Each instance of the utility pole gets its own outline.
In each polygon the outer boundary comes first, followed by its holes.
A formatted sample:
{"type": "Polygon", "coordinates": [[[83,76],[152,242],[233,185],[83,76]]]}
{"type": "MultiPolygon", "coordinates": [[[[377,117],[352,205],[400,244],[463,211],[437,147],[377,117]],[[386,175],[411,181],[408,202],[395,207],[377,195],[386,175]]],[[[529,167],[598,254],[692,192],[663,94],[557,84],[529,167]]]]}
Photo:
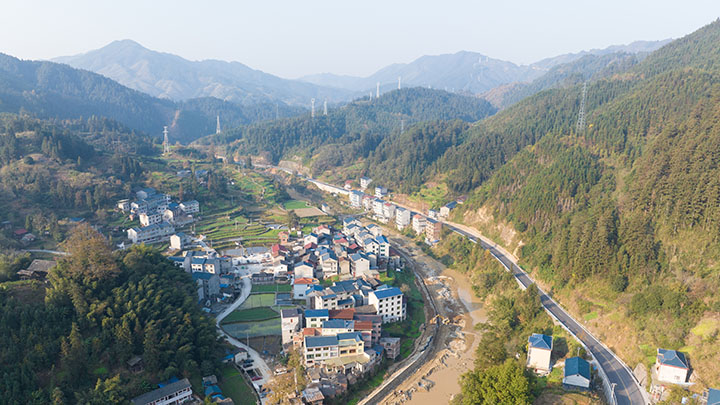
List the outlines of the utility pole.
{"type": "Polygon", "coordinates": [[[170,152],[169,147],[168,128],[167,126],[164,126],[163,135],[164,133],[163,148],[163,154],[167,155],[170,152]]]}

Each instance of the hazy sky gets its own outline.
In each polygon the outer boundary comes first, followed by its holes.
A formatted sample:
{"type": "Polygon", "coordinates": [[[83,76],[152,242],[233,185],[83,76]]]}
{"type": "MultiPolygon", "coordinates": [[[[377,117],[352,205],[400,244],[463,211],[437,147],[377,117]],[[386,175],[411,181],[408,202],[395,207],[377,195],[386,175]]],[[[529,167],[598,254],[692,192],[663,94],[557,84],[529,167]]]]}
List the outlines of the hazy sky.
{"type": "Polygon", "coordinates": [[[118,39],[132,39],[151,49],[177,54],[188,59],[215,59],[239,61],[257,69],[288,78],[323,72],[365,76],[391,63],[408,62],[424,54],[452,53],[461,50],[476,51],[492,57],[524,64],[560,54],[641,40],[653,40],[681,37],[720,17],[720,0],[522,0],[465,1],[447,0],[369,0],[287,1],[265,0],[190,1],[180,0],[70,0],[66,1],[0,0],[0,52],[26,59],[43,59],[86,52],[118,39]]]}

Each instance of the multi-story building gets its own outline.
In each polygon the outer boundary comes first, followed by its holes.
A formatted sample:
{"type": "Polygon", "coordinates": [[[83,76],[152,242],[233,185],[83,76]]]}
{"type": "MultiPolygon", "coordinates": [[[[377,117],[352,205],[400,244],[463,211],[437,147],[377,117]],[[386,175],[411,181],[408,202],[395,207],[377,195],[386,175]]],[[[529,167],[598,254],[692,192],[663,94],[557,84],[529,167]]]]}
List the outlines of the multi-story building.
{"type": "Polygon", "coordinates": [[[142,213],[139,215],[139,219],[141,226],[145,227],[156,224],[161,223],[163,220],[163,216],[159,214],[155,213],[142,213]]]}
{"type": "Polygon", "coordinates": [[[391,359],[395,359],[399,355],[400,351],[400,338],[396,337],[383,337],[385,338],[380,338],[379,343],[383,348],[385,352],[387,358],[391,359]]]}
{"type": "Polygon", "coordinates": [[[375,242],[376,242],[378,247],[377,250],[376,254],[381,258],[387,259],[390,255],[389,251],[390,249],[390,245],[388,240],[384,235],[383,237],[382,235],[375,238],[375,242]]]}
{"type": "Polygon", "coordinates": [[[199,211],[199,205],[198,201],[194,200],[189,200],[191,201],[181,202],[179,205],[183,212],[187,214],[198,213],[199,211]]]}
{"type": "Polygon", "coordinates": [[[363,193],[359,191],[354,190],[349,193],[349,199],[351,207],[358,208],[362,207],[362,203],[363,193]]]}
{"type": "Polygon", "coordinates": [[[339,357],[338,336],[305,336],[304,341],[304,348],[303,353],[306,366],[312,366],[327,360],[339,357]]]}
{"type": "Polygon", "coordinates": [[[676,383],[686,383],[689,372],[689,365],[685,356],[682,352],[657,348],[656,365],[658,380],[663,382],[676,383]]]}
{"type": "Polygon", "coordinates": [[[440,240],[441,236],[442,227],[442,223],[433,219],[428,218],[425,228],[425,240],[431,243],[440,240]]]}
{"type": "Polygon", "coordinates": [[[305,327],[308,328],[321,328],[323,321],[329,320],[329,314],[328,309],[308,309],[304,311],[305,327]]]}
{"type": "Polygon", "coordinates": [[[387,202],[386,201],[383,205],[383,210],[381,220],[383,223],[387,223],[391,221],[395,218],[396,207],[394,204],[387,202]]]}
{"type": "Polygon", "coordinates": [[[220,294],[220,278],[215,274],[204,272],[193,272],[192,275],[193,280],[195,281],[198,287],[198,291],[199,299],[202,300],[210,299],[220,294]]]}
{"type": "Polygon", "coordinates": [[[171,235],[175,233],[174,227],[170,224],[166,222],[163,222],[139,228],[135,227],[127,230],[128,238],[134,243],[153,243],[168,240],[171,235]]]}
{"type": "Polygon", "coordinates": [[[528,344],[527,367],[533,369],[538,372],[547,373],[551,371],[551,356],[553,345],[553,340],[552,336],[535,333],[528,338],[528,344]]]}
{"type": "Polygon", "coordinates": [[[418,235],[423,235],[425,231],[426,222],[426,218],[420,214],[415,214],[412,219],[412,227],[414,232],[418,235]]]}
{"type": "Polygon", "coordinates": [[[354,332],[354,321],[350,320],[336,319],[331,319],[326,321],[323,321],[321,334],[324,336],[333,336],[341,333],[354,332]]]}
{"type": "Polygon", "coordinates": [[[338,333],[336,336],[338,343],[338,353],[339,357],[343,357],[352,356],[364,353],[364,344],[361,333],[357,332],[347,332],[345,333],[338,333]]]}
{"type": "Polygon", "coordinates": [[[301,311],[297,308],[285,309],[281,310],[281,320],[282,342],[283,346],[288,345],[292,342],[292,337],[293,333],[299,332],[302,327],[303,321],[303,316],[301,311]]]}
{"type": "Polygon", "coordinates": [[[375,197],[380,199],[385,197],[387,194],[387,190],[385,187],[377,186],[375,188],[375,197]]]}
{"type": "Polygon", "coordinates": [[[367,189],[372,182],[372,179],[364,176],[360,178],[360,185],[363,190],[367,189]]]}
{"type": "Polygon", "coordinates": [[[350,255],[350,271],[353,276],[357,278],[364,276],[370,276],[370,262],[368,258],[364,255],[359,253],[354,254],[350,255]]]}
{"type": "Polygon", "coordinates": [[[406,227],[410,225],[411,221],[411,212],[406,209],[401,207],[397,207],[395,214],[395,220],[396,226],[399,230],[403,230],[406,227]]]}
{"type": "Polygon", "coordinates": [[[406,307],[403,301],[403,293],[398,287],[388,287],[386,288],[380,288],[369,293],[368,298],[368,304],[374,307],[376,310],[377,315],[382,316],[383,323],[399,321],[404,320],[406,316],[406,307]]]}

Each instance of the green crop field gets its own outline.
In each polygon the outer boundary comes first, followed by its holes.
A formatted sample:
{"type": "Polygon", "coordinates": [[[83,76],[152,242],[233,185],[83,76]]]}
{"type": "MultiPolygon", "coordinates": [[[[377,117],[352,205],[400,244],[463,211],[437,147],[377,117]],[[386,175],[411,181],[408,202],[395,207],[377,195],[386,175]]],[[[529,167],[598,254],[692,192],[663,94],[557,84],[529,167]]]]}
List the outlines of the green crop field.
{"type": "Polygon", "coordinates": [[[251,294],[245,302],[241,305],[239,309],[246,309],[260,307],[270,307],[275,305],[275,293],[262,293],[260,294],[251,294]]]}
{"type": "Polygon", "coordinates": [[[227,317],[223,319],[222,324],[227,324],[241,322],[263,321],[279,317],[279,313],[268,307],[254,307],[256,308],[243,309],[239,309],[232,312],[227,317]]]}
{"type": "Polygon", "coordinates": [[[241,340],[247,337],[272,336],[277,336],[281,335],[281,321],[279,317],[277,318],[263,321],[247,322],[241,322],[223,325],[223,329],[230,335],[241,340]]]}
{"type": "Polygon", "coordinates": [[[311,207],[306,203],[307,202],[296,200],[289,200],[291,201],[286,201],[284,204],[284,208],[288,210],[307,208],[311,207]]]}
{"type": "Polygon", "coordinates": [[[235,404],[249,405],[256,403],[256,397],[248,383],[239,371],[232,365],[227,364],[222,366],[221,373],[222,377],[219,386],[222,391],[224,396],[231,398],[235,404]]]}
{"type": "Polygon", "coordinates": [[[270,285],[253,285],[251,292],[254,293],[261,293],[288,292],[292,292],[292,286],[288,284],[272,284],[270,285]]]}

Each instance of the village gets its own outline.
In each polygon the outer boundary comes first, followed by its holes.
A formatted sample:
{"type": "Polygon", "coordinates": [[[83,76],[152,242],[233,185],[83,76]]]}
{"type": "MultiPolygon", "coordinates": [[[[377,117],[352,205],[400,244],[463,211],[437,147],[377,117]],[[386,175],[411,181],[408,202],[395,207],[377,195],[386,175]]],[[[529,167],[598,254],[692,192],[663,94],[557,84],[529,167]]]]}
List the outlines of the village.
{"type": "MultiPolygon", "coordinates": [[[[131,244],[163,244],[172,263],[191,275],[196,284],[198,303],[209,316],[216,317],[218,326],[234,345],[224,360],[236,365],[251,383],[261,403],[271,394],[272,378],[291,372],[279,359],[293,352],[301,358],[308,384],[300,393],[288,393],[292,403],[324,403],[343,396],[352,386],[387,367],[387,363],[407,358],[415,339],[391,334],[409,317],[407,286],[395,286],[397,279],[409,271],[404,259],[390,244],[383,228],[364,217],[406,233],[409,229],[428,246],[438,243],[443,235],[443,223],[463,198],[423,214],[384,200],[388,195],[387,188],[376,186],[373,194],[365,194],[373,180],[364,177],[359,180],[360,190],[354,190],[348,181],[343,189],[347,205],[356,215],[344,215],[333,223],[319,225],[304,233],[299,229],[278,229],[276,242],[267,247],[239,247],[219,252],[207,244],[203,235],[194,236],[192,230],[201,206],[196,200],[178,201],[152,188],[138,190],[133,199],[118,200],[116,209],[141,224],[127,229],[127,239],[117,245],[121,250],[131,244]]],[[[553,351],[553,335],[534,334],[528,337],[527,367],[541,376],[557,375],[555,368],[562,367],[561,383],[568,390],[589,391],[600,384],[592,358],[581,356],[568,357],[558,361],[553,351]]],[[[657,402],[671,385],[690,386],[691,368],[683,352],[658,348],[655,364],[651,371],[650,392],[657,402]]],[[[135,399],[134,403],[151,403],[154,398],[190,399],[193,391],[187,380],[164,382],[161,387],[135,399]]],[[[21,279],[44,280],[55,261],[37,259],[18,273],[21,279]]],[[[205,376],[203,383],[204,394],[218,403],[233,403],[219,388],[216,376],[205,376]]],[[[433,387],[426,373],[417,384],[429,392],[433,387]]],[[[325,203],[320,208],[299,208],[324,215],[331,210],[325,203]]],[[[720,393],[711,389],[703,397],[710,401],[720,393]]],[[[136,367],[143,360],[134,358],[128,367],[136,367]]],[[[18,238],[29,238],[21,229],[15,232],[18,238]]],[[[387,403],[407,402],[411,398],[406,394],[402,400],[387,403]]],[[[420,323],[426,323],[421,309],[420,323]]]]}

